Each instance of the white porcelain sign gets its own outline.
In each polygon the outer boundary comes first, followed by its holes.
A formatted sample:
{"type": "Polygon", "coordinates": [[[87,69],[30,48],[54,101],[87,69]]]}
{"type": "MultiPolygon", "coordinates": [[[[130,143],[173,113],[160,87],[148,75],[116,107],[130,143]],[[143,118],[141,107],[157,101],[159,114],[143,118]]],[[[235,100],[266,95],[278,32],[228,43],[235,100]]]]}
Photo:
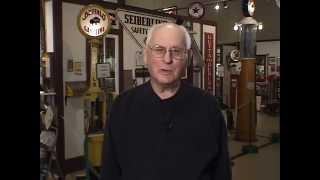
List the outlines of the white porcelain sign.
{"type": "Polygon", "coordinates": [[[78,19],[78,25],[81,33],[89,37],[100,37],[104,36],[108,32],[110,25],[110,20],[108,14],[104,8],[100,6],[96,5],[88,5],[81,10],[78,19]]]}

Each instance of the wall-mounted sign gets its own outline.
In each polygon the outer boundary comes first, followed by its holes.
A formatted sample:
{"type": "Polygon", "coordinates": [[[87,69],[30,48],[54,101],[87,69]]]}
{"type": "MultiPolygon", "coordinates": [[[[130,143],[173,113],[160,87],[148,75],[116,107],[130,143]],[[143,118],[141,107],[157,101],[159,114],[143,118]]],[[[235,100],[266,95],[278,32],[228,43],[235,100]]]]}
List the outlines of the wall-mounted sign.
{"type": "Polygon", "coordinates": [[[205,10],[203,5],[201,4],[203,3],[198,2],[195,2],[191,3],[188,9],[188,12],[189,16],[193,17],[198,19],[203,17],[205,13],[205,10]]]}
{"type": "Polygon", "coordinates": [[[97,78],[107,78],[111,76],[111,67],[109,63],[98,63],[97,66],[97,78]]]}
{"type": "MultiPolygon", "coordinates": [[[[141,51],[145,45],[146,37],[147,39],[147,34],[152,25],[157,24],[164,22],[176,22],[175,18],[163,16],[141,12],[123,9],[117,9],[117,18],[119,22],[123,28],[123,46],[119,48],[123,50],[123,69],[126,70],[130,71],[131,74],[127,76],[125,75],[123,76],[130,78],[135,78],[132,70],[138,65],[142,65],[142,63],[135,63],[137,62],[135,58],[137,56],[137,52],[141,51]]],[[[130,86],[131,88],[131,79],[124,83],[129,86],[124,85],[125,89],[130,86]]]]}
{"type": "MultiPolygon", "coordinates": [[[[144,46],[148,31],[151,27],[152,25],[161,23],[166,22],[174,22],[174,19],[172,18],[159,16],[151,14],[144,13],[133,11],[126,10],[122,9],[117,9],[117,14],[119,18],[119,19],[123,24],[127,30],[129,30],[132,36],[138,41],[141,46],[144,46]]],[[[132,49],[132,44],[131,47],[132,49]]]]}
{"type": "Polygon", "coordinates": [[[82,8],[78,17],[78,25],[80,32],[84,35],[89,38],[99,38],[105,36],[109,30],[111,21],[107,12],[104,8],[98,5],[94,5],[92,4],[82,8]]]}
{"type": "Polygon", "coordinates": [[[204,32],[204,39],[205,45],[204,50],[205,48],[205,90],[212,92],[213,90],[213,75],[214,71],[213,66],[213,57],[214,59],[213,52],[213,43],[214,45],[213,33],[204,32]]]}
{"type": "Polygon", "coordinates": [[[236,49],[232,50],[230,53],[230,57],[232,61],[237,62],[239,61],[240,57],[240,51],[236,49]]]}

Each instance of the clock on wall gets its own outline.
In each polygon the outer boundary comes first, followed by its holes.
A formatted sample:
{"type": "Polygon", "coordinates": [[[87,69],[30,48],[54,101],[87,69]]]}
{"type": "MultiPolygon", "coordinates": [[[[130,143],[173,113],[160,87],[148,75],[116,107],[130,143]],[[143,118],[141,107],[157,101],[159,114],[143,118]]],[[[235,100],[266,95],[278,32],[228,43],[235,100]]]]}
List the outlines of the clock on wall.
{"type": "Polygon", "coordinates": [[[243,13],[245,17],[252,17],[254,15],[255,9],[255,1],[253,0],[242,0],[242,7],[243,13]]]}
{"type": "Polygon", "coordinates": [[[199,19],[199,18],[203,17],[203,16],[205,12],[203,4],[199,2],[195,2],[191,3],[188,9],[188,12],[189,16],[199,19]]]}

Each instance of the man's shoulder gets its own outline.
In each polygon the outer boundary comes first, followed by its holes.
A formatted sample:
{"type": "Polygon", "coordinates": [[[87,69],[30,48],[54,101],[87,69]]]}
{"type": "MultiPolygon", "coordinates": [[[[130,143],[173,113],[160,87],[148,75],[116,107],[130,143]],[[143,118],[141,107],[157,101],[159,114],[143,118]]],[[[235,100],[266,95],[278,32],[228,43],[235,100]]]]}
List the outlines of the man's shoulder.
{"type": "Polygon", "coordinates": [[[135,97],[143,95],[147,89],[148,84],[146,83],[143,84],[129,89],[128,89],[118,95],[117,100],[120,101],[126,101],[135,97]]]}
{"type": "Polygon", "coordinates": [[[215,96],[209,93],[209,92],[202,89],[189,84],[185,84],[187,91],[188,89],[189,94],[190,94],[195,97],[202,100],[215,100],[215,96]]]}

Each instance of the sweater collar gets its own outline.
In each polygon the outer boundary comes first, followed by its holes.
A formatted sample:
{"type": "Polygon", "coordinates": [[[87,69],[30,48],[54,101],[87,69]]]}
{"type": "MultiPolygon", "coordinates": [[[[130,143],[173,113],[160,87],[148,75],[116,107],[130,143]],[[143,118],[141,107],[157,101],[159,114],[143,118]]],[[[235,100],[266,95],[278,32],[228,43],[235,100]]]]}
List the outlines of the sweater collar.
{"type": "Polygon", "coordinates": [[[154,91],[151,85],[150,79],[145,85],[146,89],[145,87],[145,92],[148,98],[149,97],[152,99],[146,99],[147,101],[151,100],[151,101],[160,103],[160,102],[169,100],[180,101],[185,97],[187,93],[186,88],[187,85],[182,81],[181,80],[181,84],[178,90],[175,94],[175,95],[167,99],[162,100],[154,91]]]}

